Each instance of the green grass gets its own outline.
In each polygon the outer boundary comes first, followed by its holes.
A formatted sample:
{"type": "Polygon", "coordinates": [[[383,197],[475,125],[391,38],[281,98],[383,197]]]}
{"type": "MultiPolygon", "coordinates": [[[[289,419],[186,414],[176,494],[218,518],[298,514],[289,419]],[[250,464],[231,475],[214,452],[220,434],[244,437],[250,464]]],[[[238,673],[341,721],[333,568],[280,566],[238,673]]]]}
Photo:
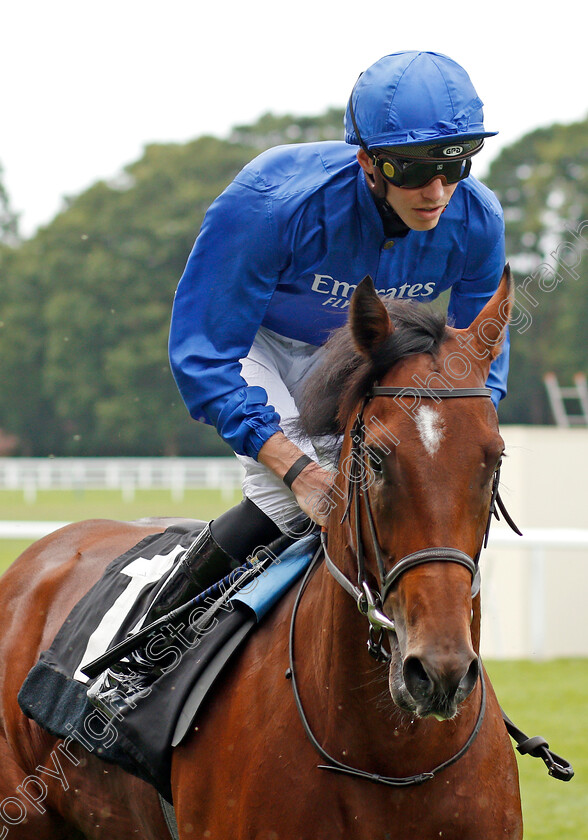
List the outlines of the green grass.
{"type": "Polygon", "coordinates": [[[549,777],[542,760],[517,754],[520,775],[525,831],[525,840],[588,840],[588,659],[572,659],[542,662],[516,661],[485,663],[502,707],[517,726],[530,736],[541,735],[548,741],[551,749],[571,762],[576,776],[569,782],[561,782],[549,777]]]}
{"type": "MultiPolygon", "coordinates": [[[[577,659],[542,662],[493,661],[485,663],[501,704],[517,726],[530,735],[542,735],[548,740],[553,750],[572,762],[577,775],[570,783],[563,783],[550,778],[541,760],[518,755],[525,826],[525,840],[588,840],[588,660],[577,659]]],[[[185,516],[209,520],[236,503],[240,497],[240,491],[227,498],[217,491],[187,491],[183,500],[175,501],[167,491],[137,491],[132,501],[125,501],[118,491],[40,491],[34,504],[26,504],[21,492],[0,491],[0,520],[76,521],[88,518],[103,517],[128,520],[148,516],[185,516]]],[[[4,570],[30,542],[0,540],[0,571],[4,570]]]]}
{"type": "MultiPolygon", "coordinates": [[[[183,500],[173,500],[170,491],[158,490],[136,490],[133,500],[125,500],[121,492],[104,490],[56,490],[52,491],[39,491],[35,503],[27,503],[21,491],[0,491],[0,520],[66,521],[70,522],[93,518],[111,518],[121,520],[130,520],[153,516],[179,516],[207,520],[212,519],[238,502],[241,497],[240,489],[224,497],[219,490],[186,490],[183,500]]],[[[31,540],[0,540],[0,574],[30,544],[31,540]]]]}

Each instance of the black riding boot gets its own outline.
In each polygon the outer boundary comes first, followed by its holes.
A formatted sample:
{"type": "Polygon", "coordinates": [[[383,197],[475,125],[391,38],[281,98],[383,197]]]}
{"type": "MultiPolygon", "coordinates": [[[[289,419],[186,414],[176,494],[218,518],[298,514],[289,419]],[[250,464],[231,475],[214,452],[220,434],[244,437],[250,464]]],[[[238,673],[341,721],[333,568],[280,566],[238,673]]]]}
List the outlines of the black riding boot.
{"type": "MultiPolygon", "coordinates": [[[[212,535],[208,524],[187,551],[184,557],[151,606],[142,625],[146,626],[190,600],[227,575],[240,564],[220,547],[212,535]]],[[[152,683],[162,674],[164,669],[150,657],[147,651],[150,640],[146,640],[145,644],[105,671],[89,689],[88,696],[93,703],[111,714],[133,705],[135,701],[147,693],[152,683]]]]}
{"type": "Polygon", "coordinates": [[[152,605],[143,623],[145,626],[190,600],[227,575],[233,570],[239,567],[240,563],[219,546],[211,532],[210,524],[208,524],[187,551],[175,572],[164,586],[152,605]]]}
{"type": "MultiPolygon", "coordinates": [[[[258,547],[270,545],[281,533],[277,525],[249,499],[245,498],[241,503],[222,514],[205,528],[188,550],[172,575],[165,583],[150,608],[142,626],[146,626],[190,600],[224,577],[244,562],[258,547]]],[[[123,710],[148,693],[152,684],[164,671],[169,662],[154,662],[148,653],[149,641],[101,675],[88,691],[89,699],[111,716],[123,710]]]]}

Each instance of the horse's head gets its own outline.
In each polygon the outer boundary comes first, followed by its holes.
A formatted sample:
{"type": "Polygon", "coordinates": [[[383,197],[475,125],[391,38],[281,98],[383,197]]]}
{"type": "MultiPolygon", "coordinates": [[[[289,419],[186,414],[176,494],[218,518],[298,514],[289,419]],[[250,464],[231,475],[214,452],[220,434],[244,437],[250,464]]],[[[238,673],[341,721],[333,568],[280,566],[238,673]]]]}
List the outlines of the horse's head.
{"type": "MultiPolygon", "coordinates": [[[[342,551],[347,578],[357,578],[358,556],[373,589],[384,591],[382,609],[396,629],[388,632],[392,655],[388,685],[396,705],[420,716],[452,717],[478,679],[479,603],[472,595],[472,579],[488,520],[494,478],[504,447],[492,402],[484,388],[492,360],[499,354],[511,306],[510,275],[507,268],[496,293],[468,329],[447,328],[442,317],[417,304],[383,304],[368,277],[358,286],[351,304],[347,341],[353,340],[356,362],[338,360],[339,368],[347,368],[346,378],[337,380],[345,395],[339,405],[338,424],[345,432],[336,486],[338,504],[331,517],[333,528],[348,544],[342,551]],[[345,526],[339,528],[344,510],[345,526]]],[[[341,357],[344,337],[334,347],[341,357]]],[[[337,431],[333,422],[322,431],[337,431]]]]}
{"type": "MultiPolygon", "coordinates": [[[[440,340],[431,341],[431,351],[404,354],[379,379],[378,385],[390,388],[392,393],[379,389],[363,409],[362,457],[368,469],[363,478],[365,504],[358,503],[363,543],[371,569],[376,573],[376,550],[380,549],[386,574],[402,562],[408,569],[390,582],[383,607],[396,626],[390,637],[393,653],[389,681],[392,695],[397,705],[421,715],[454,716],[459,703],[472,691],[478,677],[477,635],[480,615],[476,616],[476,638],[472,639],[472,571],[461,559],[461,553],[473,559],[478,557],[487,524],[494,476],[504,449],[491,399],[480,397],[492,361],[499,353],[510,311],[510,276],[507,268],[497,292],[468,329],[446,328],[440,340]],[[439,561],[434,553],[422,550],[436,547],[450,548],[439,561]],[[396,393],[396,388],[418,388],[415,392],[396,393]],[[375,527],[374,538],[370,538],[370,517],[375,527]],[[419,562],[405,562],[415,556],[419,562]]],[[[369,365],[381,366],[398,328],[368,279],[358,287],[351,306],[350,327],[356,348],[369,365]]]]}

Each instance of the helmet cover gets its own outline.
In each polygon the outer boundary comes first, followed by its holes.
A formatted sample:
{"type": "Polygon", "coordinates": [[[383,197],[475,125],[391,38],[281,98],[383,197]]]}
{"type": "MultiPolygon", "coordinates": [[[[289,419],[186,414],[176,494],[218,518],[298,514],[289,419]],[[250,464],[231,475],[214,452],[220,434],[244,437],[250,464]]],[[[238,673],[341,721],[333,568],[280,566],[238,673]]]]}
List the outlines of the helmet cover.
{"type": "Polygon", "coordinates": [[[385,56],[366,70],[357,81],[350,98],[356,125],[361,137],[357,135],[348,103],[345,118],[345,142],[354,145],[362,145],[367,148],[447,143],[454,145],[456,141],[493,136],[498,132],[486,132],[483,123],[483,105],[466,71],[448,56],[432,52],[404,51],[385,56]]]}

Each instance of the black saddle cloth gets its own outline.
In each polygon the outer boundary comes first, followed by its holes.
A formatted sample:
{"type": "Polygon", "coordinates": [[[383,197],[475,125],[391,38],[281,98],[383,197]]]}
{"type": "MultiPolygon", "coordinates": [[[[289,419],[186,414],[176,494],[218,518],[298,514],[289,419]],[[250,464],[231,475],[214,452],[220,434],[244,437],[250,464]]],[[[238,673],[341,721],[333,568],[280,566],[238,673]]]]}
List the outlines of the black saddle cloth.
{"type": "MultiPolygon", "coordinates": [[[[18,700],[23,712],[56,737],[76,740],[87,750],[101,759],[118,765],[154,786],[162,796],[171,801],[170,776],[172,750],[189,730],[194,717],[222,669],[252,631],[269,606],[262,611],[242,601],[225,602],[212,619],[193,631],[197,622],[192,613],[190,625],[176,627],[156,650],[167,671],[154,682],[148,695],[112,719],[89,702],[87,692],[90,682],[81,670],[83,666],[137,630],[150,605],[185,552],[200,532],[181,525],[174,525],[164,532],[149,536],[110,564],[102,577],[72,610],[49,649],[41,654],[39,661],[30,671],[19,693],[18,700]]],[[[265,581],[261,588],[271,589],[270,606],[306,568],[316,545],[313,541],[306,549],[291,548],[283,554],[294,553],[290,574],[283,577],[287,563],[273,569],[283,579],[276,584],[265,581]]],[[[205,601],[198,609],[203,615],[212,604],[205,601]]]]}

